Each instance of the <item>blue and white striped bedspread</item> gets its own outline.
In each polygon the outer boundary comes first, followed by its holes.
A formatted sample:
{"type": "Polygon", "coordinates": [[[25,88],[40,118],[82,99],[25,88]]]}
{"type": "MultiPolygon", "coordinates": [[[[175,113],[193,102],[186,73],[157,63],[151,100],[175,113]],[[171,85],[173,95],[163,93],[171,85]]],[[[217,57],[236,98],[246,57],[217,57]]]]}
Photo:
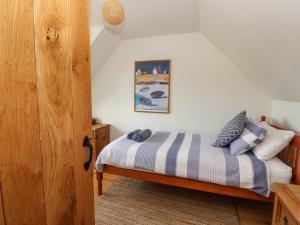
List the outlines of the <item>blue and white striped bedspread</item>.
{"type": "Polygon", "coordinates": [[[97,158],[96,165],[97,170],[100,172],[105,164],[117,167],[139,170],[197,180],[213,183],[249,189],[263,196],[269,196],[270,190],[270,174],[268,166],[264,161],[257,159],[251,151],[245,154],[237,156],[232,156],[228,148],[217,148],[212,145],[213,140],[209,138],[204,138],[197,134],[169,132],[163,132],[159,131],[154,133],[148,140],[142,143],[138,143],[127,139],[125,135],[117,139],[104,148],[97,158]]]}

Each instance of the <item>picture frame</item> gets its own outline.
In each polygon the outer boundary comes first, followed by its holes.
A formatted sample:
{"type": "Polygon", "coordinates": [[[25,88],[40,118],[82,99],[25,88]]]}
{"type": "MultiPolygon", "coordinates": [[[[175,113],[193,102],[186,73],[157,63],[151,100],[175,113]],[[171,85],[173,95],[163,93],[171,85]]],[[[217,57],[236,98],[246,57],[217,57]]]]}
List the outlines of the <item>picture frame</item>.
{"type": "Polygon", "coordinates": [[[167,59],[168,60],[153,60],[139,61],[135,61],[134,78],[134,111],[137,112],[160,113],[164,113],[166,114],[170,113],[170,98],[171,64],[171,60],[167,59]]]}

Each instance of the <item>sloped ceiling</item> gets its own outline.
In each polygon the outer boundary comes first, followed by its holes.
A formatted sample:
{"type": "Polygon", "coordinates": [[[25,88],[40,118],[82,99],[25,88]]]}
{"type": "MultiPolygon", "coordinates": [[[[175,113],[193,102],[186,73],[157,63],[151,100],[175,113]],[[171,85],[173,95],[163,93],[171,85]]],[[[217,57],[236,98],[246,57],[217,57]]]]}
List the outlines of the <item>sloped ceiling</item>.
{"type": "Polygon", "coordinates": [[[124,6],[126,13],[126,19],[123,30],[121,36],[125,39],[144,37],[163,35],[181,33],[194,32],[198,31],[198,7],[198,0],[124,0],[124,6]]]}
{"type": "Polygon", "coordinates": [[[300,101],[300,1],[296,0],[228,0],[224,1],[218,0],[199,0],[199,30],[220,49],[238,66],[252,79],[263,88],[267,90],[274,99],[300,101]]]}
{"type": "MultiPolygon", "coordinates": [[[[200,31],[204,35],[242,70],[247,75],[267,92],[274,99],[281,100],[300,101],[300,0],[294,0],[119,0],[124,6],[126,13],[125,23],[121,26],[104,28],[108,31],[102,34],[108,37],[96,39],[94,46],[102,46],[98,42],[104,39],[109,40],[110,33],[123,39],[128,39],[180,33],[196,32],[200,31]]],[[[91,26],[105,26],[101,16],[101,7],[105,0],[91,0],[91,26]]],[[[110,49],[115,49],[120,42],[115,41],[110,49]]],[[[98,70],[100,66],[94,66],[98,70]]],[[[101,51],[96,49],[94,51],[101,51]]]]}
{"type": "Polygon", "coordinates": [[[90,23],[92,71],[92,75],[94,76],[98,73],[102,66],[112,54],[119,44],[122,39],[128,39],[146,37],[182,33],[199,32],[198,7],[198,0],[171,0],[120,0],[124,7],[126,14],[125,22],[119,26],[109,26],[103,21],[101,8],[105,1],[106,0],[90,0],[90,23]]]}
{"type": "MultiPolygon", "coordinates": [[[[199,30],[198,11],[198,0],[118,0],[123,4],[126,14],[125,22],[120,26],[112,28],[110,26],[110,31],[119,34],[123,39],[127,39],[163,35],[181,33],[196,32],[199,30]]],[[[101,16],[101,7],[106,0],[91,0],[91,25],[105,25],[101,16]]]]}
{"type": "Polygon", "coordinates": [[[98,26],[94,26],[90,28],[91,52],[91,72],[93,77],[98,73],[101,68],[110,57],[119,45],[121,41],[121,38],[117,35],[114,34],[110,32],[102,26],[102,27],[98,26]]]}

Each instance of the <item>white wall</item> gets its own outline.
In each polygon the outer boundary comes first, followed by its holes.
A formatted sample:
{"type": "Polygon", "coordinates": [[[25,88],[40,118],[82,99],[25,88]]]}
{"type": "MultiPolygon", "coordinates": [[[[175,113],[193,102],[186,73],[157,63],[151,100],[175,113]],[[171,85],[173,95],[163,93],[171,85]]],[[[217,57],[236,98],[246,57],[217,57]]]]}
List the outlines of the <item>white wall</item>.
{"type": "Polygon", "coordinates": [[[216,0],[199,0],[199,31],[204,35],[239,67],[243,71],[275,99],[279,100],[300,101],[299,87],[300,79],[300,46],[299,42],[300,38],[300,1],[296,0],[252,0],[248,1],[228,0],[224,1],[216,0]]]}
{"type": "Polygon", "coordinates": [[[271,99],[249,79],[200,33],[191,33],[189,34],[182,34],[122,41],[118,47],[93,80],[93,114],[103,122],[112,124],[112,138],[118,137],[121,133],[138,128],[147,128],[163,130],[171,130],[197,132],[207,135],[215,135],[229,119],[245,108],[253,119],[257,119],[262,114],[271,115],[271,99]],[[171,90],[171,113],[167,115],[161,114],[137,113],[133,112],[134,106],[134,60],[149,60],[152,59],[172,59],[171,90]]]}
{"type": "Polygon", "coordinates": [[[300,102],[280,101],[273,101],[272,104],[272,119],[274,123],[284,128],[291,129],[296,131],[300,134],[300,102]]]}

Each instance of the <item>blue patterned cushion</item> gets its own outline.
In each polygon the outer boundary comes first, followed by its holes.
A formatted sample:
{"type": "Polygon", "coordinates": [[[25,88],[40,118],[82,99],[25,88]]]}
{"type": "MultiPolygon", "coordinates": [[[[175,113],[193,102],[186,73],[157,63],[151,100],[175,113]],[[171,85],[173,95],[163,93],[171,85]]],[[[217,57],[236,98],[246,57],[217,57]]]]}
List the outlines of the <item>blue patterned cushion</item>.
{"type": "Polygon", "coordinates": [[[259,127],[252,122],[248,121],[244,130],[240,137],[234,141],[230,144],[230,151],[232,155],[239,155],[244,153],[252,149],[264,139],[266,135],[267,131],[265,128],[263,128],[259,127]]]}
{"type": "Polygon", "coordinates": [[[244,128],[246,119],[246,111],[243,111],[234,117],[223,129],[218,136],[216,141],[214,144],[214,146],[219,147],[224,147],[228,145],[233,141],[240,136],[244,128]]]}

